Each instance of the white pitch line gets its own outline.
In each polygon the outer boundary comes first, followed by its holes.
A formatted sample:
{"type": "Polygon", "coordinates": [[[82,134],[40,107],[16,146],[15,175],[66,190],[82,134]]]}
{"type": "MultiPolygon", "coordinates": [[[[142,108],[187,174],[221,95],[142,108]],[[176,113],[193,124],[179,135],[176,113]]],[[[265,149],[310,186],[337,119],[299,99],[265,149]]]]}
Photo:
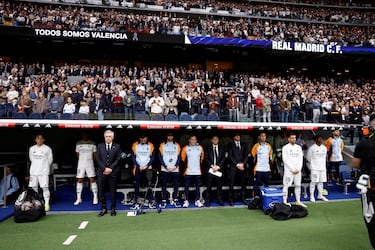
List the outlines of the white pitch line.
{"type": "Polygon", "coordinates": [[[63,243],[63,245],[70,245],[77,236],[78,235],[70,235],[63,243]]]}
{"type": "Polygon", "coordinates": [[[83,221],[78,228],[79,229],[85,229],[88,223],[88,221],[83,221]]]}

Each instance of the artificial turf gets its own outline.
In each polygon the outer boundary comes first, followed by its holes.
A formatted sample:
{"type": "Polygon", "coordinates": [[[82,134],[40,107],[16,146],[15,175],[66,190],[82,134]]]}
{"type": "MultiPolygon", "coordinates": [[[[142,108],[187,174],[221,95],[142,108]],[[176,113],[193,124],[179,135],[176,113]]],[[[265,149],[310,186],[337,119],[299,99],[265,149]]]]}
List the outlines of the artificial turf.
{"type": "Polygon", "coordinates": [[[309,204],[308,208],[309,214],[306,218],[277,221],[264,214],[261,210],[249,210],[245,208],[221,208],[168,211],[164,210],[160,213],[152,212],[133,217],[127,217],[125,211],[120,211],[115,218],[108,214],[103,217],[97,217],[96,213],[76,214],[49,214],[38,222],[18,224],[11,218],[1,223],[0,244],[0,249],[64,249],[68,247],[74,249],[183,249],[248,249],[371,249],[361,212],[360,200],[309,204]],[[76,239],[68,246],[61,244],[71,235],[77,235],[76,239]],[[88,226],[84,230],[77,229],[82,221],[88,221],[88,226]]]}

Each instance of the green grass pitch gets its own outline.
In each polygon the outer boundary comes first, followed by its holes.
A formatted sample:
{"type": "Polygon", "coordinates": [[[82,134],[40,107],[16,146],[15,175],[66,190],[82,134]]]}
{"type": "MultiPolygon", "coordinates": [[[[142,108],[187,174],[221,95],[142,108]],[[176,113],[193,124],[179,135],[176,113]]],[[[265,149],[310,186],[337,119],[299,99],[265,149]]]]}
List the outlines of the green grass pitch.
{"type": "Polygon", "coordinates": [[[159,214],[155,212],[146,212],[146,214],[134,217],[127,217],[125,212],[120,211],[116,217],[112,217],[108,214],[103,217],[99,218],[96,213],[78,214],[49,214],[38,222],[19,224],[15,223],[12,218],[0,224],[1,231],[0,238],[0,249],[75,249],[174,249],[178,250],[183,249],[223,249],[227,250],[240,249],[371,249],[363,219],[361,215],[361,205],[359,200],[349,201],[309,204],[309,215],[305,218],[282,221],[275,221],[260,210],[249,210],[245,208],[230,208],[191,210],[170,211],[166,210],[159,214]],[[62,244],[70,235],[77,235],[76,239],[67,247],[62,244]],[[82,221],[88,221],[88,226],[84,230],[77,229],[82,221]]]}

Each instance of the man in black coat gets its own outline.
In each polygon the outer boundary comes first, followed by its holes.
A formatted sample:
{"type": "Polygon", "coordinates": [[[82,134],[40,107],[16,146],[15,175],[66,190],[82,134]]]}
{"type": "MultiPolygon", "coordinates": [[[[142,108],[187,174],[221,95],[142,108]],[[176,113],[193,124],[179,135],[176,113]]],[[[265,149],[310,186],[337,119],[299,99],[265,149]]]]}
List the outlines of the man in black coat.
{"type": "Polygon", "coordinates": [[[210,207],[211,197],[211,190],[213,181],[216,181],[217,185],[217,197],[219,205],[223,206],[222,195],[223,178],[222,176],[224,167],[225,157],[225,149],[219,145],[219,136],[214,135],[211,140],[212,144],[207,147],[205,157],[205,162],[208,169],[207,182],[206,205],[208,207],[210,207]]]}
{"type": "Polygon", "coordinates": [[[241,200],[245,205],[247,204],[246,199],[246,165],[248,160],[248,156],[249,152],[247,148],[245,143],[241,142],[241,137],[239,133],[235,133],[233,138],[233,142],[228,145],[228,157],[230,164],[229,174],[230,186],[230,190],[229,194],[230,204],[232,206],[234,205],[233,200],[233,189],[235,182],[236,176],[238,176],[240,182],[241,188],[241,200]]]}
{"type": "Polygon", "coordinates": [[[120,172],[120,167],[121,149],[119,144],[113,142],[114,136],[114,132],[110,130],[106,130],[104,133],[104,137],[105,143],[98,144],[97,149],[96,157],[98,170],[99,192],[99,199],[101,206],[101,210],[98,216],[104,216],[107,212],[106,202],[105,195],[105,187],[108,182],[111,200],[111,216],[116,216],[116,191],[117,177],[120,172]]]}

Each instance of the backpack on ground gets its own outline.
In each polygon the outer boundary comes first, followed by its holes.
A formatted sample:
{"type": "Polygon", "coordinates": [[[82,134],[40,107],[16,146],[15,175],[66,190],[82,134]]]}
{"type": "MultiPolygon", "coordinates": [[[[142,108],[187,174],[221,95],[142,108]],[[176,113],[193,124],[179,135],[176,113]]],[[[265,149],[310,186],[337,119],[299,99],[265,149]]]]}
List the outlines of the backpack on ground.
{"type": "Polygon", "coordinates": [[[291,206],[282,203],[278,203],[273,206],[273,210],[270,215],[273,219],[278,220],[284,220],[292,218],[300,218],[304,217],[308,215],[308,213],[307,209],[301,206],[292,204],[291,206]]]}
{"type": "Polygon", "coordinates": [[[24,191],[23,191],[18,197],[15,203],[15,206],[14,221],[18,223],[29,222],[37,221],[38,220],[42,217],[46,215],[44,205],[44,200],[40,197],[41,196],[32,189],[28,189],[24,191]]]}
{"type": "Polygon", "coordinates": [[[261,198],[259,196],[255,196],[257,197],[254,197],[248,205],[248,209],[256,209],[261,208],[262,204],[261,203],[261,198]]]}

